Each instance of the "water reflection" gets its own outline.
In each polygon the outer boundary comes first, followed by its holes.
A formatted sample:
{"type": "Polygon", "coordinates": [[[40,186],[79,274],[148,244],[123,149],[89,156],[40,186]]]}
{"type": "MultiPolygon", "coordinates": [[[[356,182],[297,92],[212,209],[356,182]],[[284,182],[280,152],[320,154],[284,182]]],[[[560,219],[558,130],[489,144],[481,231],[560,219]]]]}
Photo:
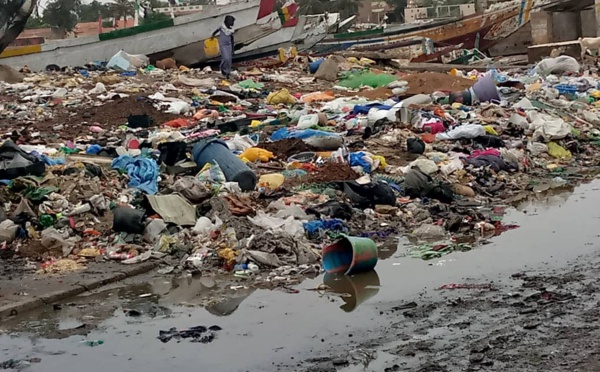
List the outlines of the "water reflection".
{"type": "Polygon", "coordinates": [[[526,211],[527,209],[536,208],[536,210],[545,211],[549,210],[553,207],[557,207],[565,204],[574,193],[574,187],[567,186],[561,188],[551,189],[544,192],[536,193],[529,193],[523,194],[523,197],[513,202],[515,209],[519,211],[526,211]]]}
{"type": "Polygon", "coordinates": [[[380,280],[376,271],[370,271],[370,272],[349,276],[341,274],[324,274],[323,283],[330,288],[332,292],[342,295],[341,297],[344,303],[340,308],[346,312],[352,312],[361,304],[367,300],[375,296],[379,292],[380,286],[380,280]]]}

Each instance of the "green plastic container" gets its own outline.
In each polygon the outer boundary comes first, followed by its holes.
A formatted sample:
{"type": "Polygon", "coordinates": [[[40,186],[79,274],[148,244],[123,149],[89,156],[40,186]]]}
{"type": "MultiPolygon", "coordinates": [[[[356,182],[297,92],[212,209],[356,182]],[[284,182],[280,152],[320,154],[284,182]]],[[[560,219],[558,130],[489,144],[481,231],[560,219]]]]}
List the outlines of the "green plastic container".
{"type": "Polygon", "coordinates": [[[330,274],[335,273],[342,273],[346,275],[352,275],[370,271],[374,269],[377,263],[378,257],[378,250],[374,241],[368,238],[353,237],[342,234],[342,239],[329,246],[322,249],[322,260],[325,271],[330,274]]]}

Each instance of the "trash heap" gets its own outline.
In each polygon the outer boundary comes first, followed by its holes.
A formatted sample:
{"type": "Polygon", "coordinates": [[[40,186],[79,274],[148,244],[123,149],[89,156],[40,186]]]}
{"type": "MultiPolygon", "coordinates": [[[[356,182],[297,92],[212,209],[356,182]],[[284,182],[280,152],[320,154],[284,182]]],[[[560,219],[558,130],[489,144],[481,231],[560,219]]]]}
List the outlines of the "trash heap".
{"type": "Polygon", "coordinates": [[[222,81],[208,69],[140,67],[124,72],[100,66],[24,75],[22,82],[0,84],[0,119],[4,125],[0,161],[0,256],[44,273],[79,271],[91,260],[133,264],[160,259],[162,274],[188,272],[208,275],[223,273],[264,283],[284,284],[321,271],[321,260],[328,272],[350,273],[373,269],[378,256],[385,258],[396,252],[397,236],[409,235],[412,243],[406,254],[425,259],[474,248],[488,238],[517,227],[502,222],[505,209],[532,194],[570,186],[592,176],[600,144],[598,101],[600,94],[597,71],[584,70],[570,57],[544,61],[529,70],[439,73],[404,73],[366,59],[332,57],[303,62],[294,61],[280,68],[249,68],[239,72],[234,81],[222,81]]]}

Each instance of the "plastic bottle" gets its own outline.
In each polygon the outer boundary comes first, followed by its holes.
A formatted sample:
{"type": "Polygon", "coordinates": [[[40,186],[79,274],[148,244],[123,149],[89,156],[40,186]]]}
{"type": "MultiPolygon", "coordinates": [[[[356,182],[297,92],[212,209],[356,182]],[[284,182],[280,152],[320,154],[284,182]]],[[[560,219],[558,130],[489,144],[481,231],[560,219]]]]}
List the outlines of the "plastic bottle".
{"type": "Polygon", "coordinates": [[[54,219],[51,215],[45,214],[44,214],[40,216],[40,223],[44,228],[50,227],[54,225],[54,219]]]}
{"type": "Polygon", "coordinates": [[[105,342],[102,340],[83,340],[85,341],[81,341],[80,344],[83,345],[91,347],[102,345],[105,342]]]}

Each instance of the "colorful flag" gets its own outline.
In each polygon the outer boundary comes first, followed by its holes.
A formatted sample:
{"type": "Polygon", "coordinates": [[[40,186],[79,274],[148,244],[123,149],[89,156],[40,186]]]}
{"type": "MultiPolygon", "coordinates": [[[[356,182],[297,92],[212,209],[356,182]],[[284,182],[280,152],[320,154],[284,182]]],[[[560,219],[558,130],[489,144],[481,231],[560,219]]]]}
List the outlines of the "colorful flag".
{"type": "Polygon", "coordinates": [[[296,3],[292,2],[285,5],[278,11],[278,14],[282,25],[284,24],[292,18],[295,14],[298,8],[298,6],[296,3]]]}

